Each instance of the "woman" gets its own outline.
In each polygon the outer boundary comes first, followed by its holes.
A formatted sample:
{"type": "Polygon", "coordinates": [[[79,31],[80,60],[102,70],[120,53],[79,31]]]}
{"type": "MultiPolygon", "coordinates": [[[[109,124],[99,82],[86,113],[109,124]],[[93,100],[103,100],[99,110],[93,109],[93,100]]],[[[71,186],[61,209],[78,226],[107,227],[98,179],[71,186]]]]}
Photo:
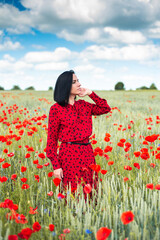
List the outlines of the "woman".
{"type": "MultiPolygon", "coordinates": [[[[88,139],[92,133],[92,115],[101,115],[110,112],[111,109],[106,100],[101,98],[93,91],[86,88],[82,88],[73,70],[62,72],[57,80],[54,91],[54,100],[56,103],[51,106],[49,113],[47,142],[46,153],[52,164],[54,171],[54,176],[61,179],[65,190],[68,184],[73,191],[77,188],[77,184],[81,184],[84,188],[86,184],[90,184],[92,187],[96,188],[98,181],[98,174],[89,167],[92,164],[96,164],[92,146],[88,139]],[[88,96],[97,104],[90,103],[84,100],[80,99],[76,101],[76,94],[80,97],[88,96]],[[58,139],[61,143],[59,149],[59,156],[57,153],[57,145],[58,139]]],[[[84,195],[86,201],[86,194],[83,189],[84,195]]],[[[91,192],[90,196],[92,196],[91,192]]]]}

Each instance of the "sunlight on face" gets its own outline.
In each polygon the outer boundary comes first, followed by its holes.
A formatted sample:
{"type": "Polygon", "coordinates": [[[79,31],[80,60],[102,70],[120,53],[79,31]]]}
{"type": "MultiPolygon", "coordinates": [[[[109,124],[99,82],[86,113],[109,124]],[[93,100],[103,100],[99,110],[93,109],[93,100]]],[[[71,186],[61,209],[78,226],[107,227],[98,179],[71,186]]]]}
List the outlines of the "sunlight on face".
{"type": "Polygon", "coordinates": [[[80,85],[79,80],[75,74],[73,74],[72,84],[71,93],[72,94],[79,94],[80,93],[80,89],[81,83],[80,85]]]}

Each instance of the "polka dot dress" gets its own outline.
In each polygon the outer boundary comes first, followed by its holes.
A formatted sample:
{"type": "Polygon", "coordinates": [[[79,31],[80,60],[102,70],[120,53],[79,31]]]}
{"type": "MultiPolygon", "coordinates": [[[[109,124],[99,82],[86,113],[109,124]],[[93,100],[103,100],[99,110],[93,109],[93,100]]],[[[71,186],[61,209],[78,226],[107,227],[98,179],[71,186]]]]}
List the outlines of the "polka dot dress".
{"type": "Polygon", "coordinates": [[[93,178],[93,170],[88,166],[91,164],[96,164],[92,146],[91,144],[86,145],[70,144],[65,142],[72,142],[85,143],[89,142],[89,138],[92,134],[92,115],[101,115],[110,112],[111,108],[107,103],[107,100],[101,98],[93,91],[89,96],[96,104],[87,102],[87,101],[80,99],[75,101],[73,105],[69,104],[65,107],[61,106],[57,103],[52,105],[49,112],[48,129],[47,141],[46,154],[50,160],[52,164],[54,170],[61,168],[63,169],[63,185],[66,186],[70,183],[72,188],[76,188],[78,183],[79,183],[83,186],[88,183],[95,186],[98,180],[98,174],[95,174],[95,181],[93,178]],[[58,139],[61,143],[59,149],[59,153],[57,153],[57,147],[58,139]]]}

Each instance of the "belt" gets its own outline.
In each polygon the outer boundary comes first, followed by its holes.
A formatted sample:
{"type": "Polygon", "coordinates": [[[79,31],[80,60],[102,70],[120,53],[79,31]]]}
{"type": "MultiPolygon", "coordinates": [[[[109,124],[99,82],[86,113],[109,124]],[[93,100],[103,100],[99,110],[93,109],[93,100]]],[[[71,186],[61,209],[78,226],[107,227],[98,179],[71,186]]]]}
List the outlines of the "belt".
{"type": "Polygon", "coordinates": [[[91,144],[91,142],[86,143],[82,143],[72,142],[64,142],[66,143],[73,144],[86,145],[91,144]]]}

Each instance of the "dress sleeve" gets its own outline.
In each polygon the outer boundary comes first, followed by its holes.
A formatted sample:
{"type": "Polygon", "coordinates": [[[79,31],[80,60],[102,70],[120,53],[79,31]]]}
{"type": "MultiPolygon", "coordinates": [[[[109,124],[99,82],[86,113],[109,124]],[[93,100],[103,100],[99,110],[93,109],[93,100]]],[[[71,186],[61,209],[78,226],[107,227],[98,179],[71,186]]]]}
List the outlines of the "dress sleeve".
{"type": "Polygon", "coordinates": [[[55,170],[62,167],[61,166],[59,162],[58,163],[57,150],[58,136],[59,126],[60,122],[58,116],[58,112],[55,108],[54,106],[51,106],[49,113],[48,126],[47,144],[46,151],[46,155],[50,160],[54,169],[55,170]]]}
{"type": "Polygon", "coordinates": [[[111,111],[111,107],[107,104],[107,100],[99,97],[93,90],[92,93],[89,95],[88,96],[97,104],[89,103],[89,105],[91,109],[91,115],[101,115],[107,113],[111,111]]]}

